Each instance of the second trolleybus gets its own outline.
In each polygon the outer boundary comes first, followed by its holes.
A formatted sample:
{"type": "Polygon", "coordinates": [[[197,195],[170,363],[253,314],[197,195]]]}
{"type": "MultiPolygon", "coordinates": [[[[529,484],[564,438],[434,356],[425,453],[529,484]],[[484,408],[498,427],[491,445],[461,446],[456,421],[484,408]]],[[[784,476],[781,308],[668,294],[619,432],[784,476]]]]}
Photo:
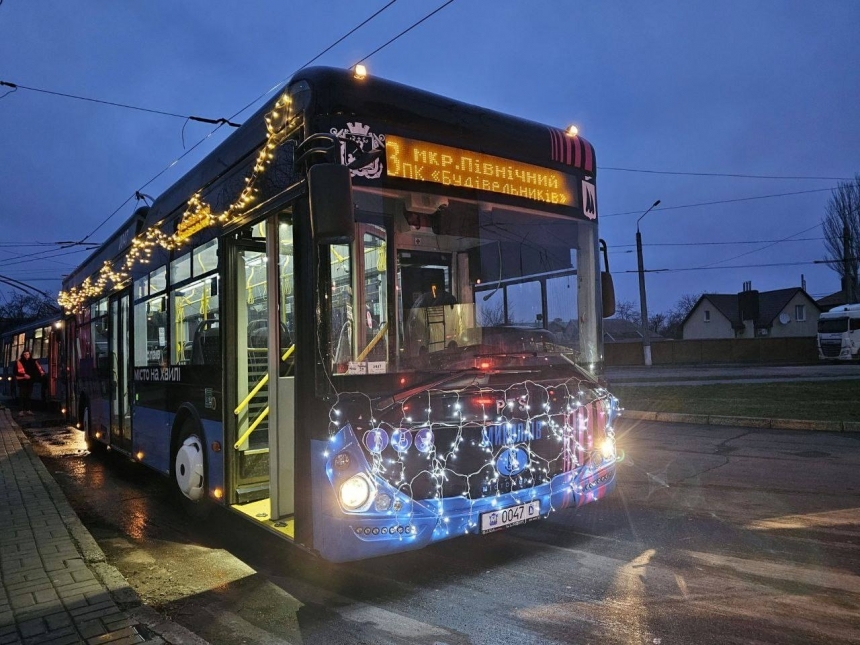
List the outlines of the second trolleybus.
{"type": "Polygon", "coordinates": [[[66,279],[60,300],[67,311],[70,407],[92,450],[115,449],[170,477],[191,512],[219,503],[328,560],[347,561],[412,549],[459,535],[491,532],[600,499],[615,487],[614,399],[602,386],[602,315],[611,315],[614,296],[601,286],[594,148],[582,137],[373,77],[359,78],[347,70],[302,69],[274,99],[147,208],[140,208],[108,241],[66,279]]]}

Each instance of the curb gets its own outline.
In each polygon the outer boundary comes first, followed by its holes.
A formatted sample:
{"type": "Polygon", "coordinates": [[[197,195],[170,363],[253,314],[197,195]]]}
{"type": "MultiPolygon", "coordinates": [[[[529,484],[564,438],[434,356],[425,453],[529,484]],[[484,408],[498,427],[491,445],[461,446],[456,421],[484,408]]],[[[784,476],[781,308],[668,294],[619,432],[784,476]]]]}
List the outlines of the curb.
{"type": "Polygon", "coordinates": [[[749,427],[763,429],[795,430],[808,431],[837,432],[860,432],[860,422],[850,421],[834,421],[791,419],[750,417],[738,416],[693,414],[628,410],[624,409],[621,417],[638,420],[710,425],[749,427]]]}
{"type": "Polygon", "coordinates": [[[21,444],[44,486],[49,490],[52,500],[87,566],[106,588],[117,607],[173,645],[209,645],[209,643],[186,628],[161,615],[155,610],[145,605],[120,571],[108,563],[104,553],[71,506],[61,488],[35,452],[29,438],[17,423],[12,422],[21,444]]]}

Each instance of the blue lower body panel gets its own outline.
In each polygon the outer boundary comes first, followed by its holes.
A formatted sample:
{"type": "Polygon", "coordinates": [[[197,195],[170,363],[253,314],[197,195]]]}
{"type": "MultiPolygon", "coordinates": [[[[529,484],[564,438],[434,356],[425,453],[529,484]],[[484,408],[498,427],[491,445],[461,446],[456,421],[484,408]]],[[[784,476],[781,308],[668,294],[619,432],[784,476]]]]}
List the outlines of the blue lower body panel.
{"type": "Polygon", "coordinates": [[[604,462],[599,468],[585,466],[557,475],[549,481],[533,487],[476,499],[461,496],[448,498],[414,501],[393,487],[381,477],[374,476],[351,430],[347,426],[329,441],[313,441],[312,471],[314,498],[314,547],[325,559],[336,562],[350,561],[421,548],[435,542],[463,535],[481,533],[481,515],[534,501],[540,502],[540,517],[571,506],[577,507],[602,498],[613,490],[616,484],[615,461],[604,462]],[[375,488],[376,494],[390,497],[394,501],[388,510],[379,511],[372,507],[363,512],[345,512],[337,499],[339,485],[354,475],[365,477],[375,488]],[[349,468],[339,473],[332,463],[332,454],[349,453],[349,468]]]}

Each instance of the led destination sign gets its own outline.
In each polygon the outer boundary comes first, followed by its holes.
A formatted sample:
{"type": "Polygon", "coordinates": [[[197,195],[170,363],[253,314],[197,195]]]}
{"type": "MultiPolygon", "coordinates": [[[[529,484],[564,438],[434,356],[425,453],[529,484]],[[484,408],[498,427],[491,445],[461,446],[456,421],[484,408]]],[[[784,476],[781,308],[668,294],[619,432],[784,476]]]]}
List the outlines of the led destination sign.
{"type": "Polygon", "coordinates": [[[536,201],[565,206],[577,206],[573,177],[555,170],[467,150],[395,136],[387,135],[385,141],[387,176],[451,186],[468,188],[516,196],[536,201]]]}

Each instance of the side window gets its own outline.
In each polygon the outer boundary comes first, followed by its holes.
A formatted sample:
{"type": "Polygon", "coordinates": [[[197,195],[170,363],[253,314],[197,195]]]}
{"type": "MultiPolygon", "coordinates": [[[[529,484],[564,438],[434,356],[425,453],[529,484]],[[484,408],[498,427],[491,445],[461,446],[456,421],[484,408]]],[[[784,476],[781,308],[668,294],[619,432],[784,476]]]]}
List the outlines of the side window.
{"type": "Polygon", "coordinates": [[[704,322],[707,323],[711,322],[711,314],[710,310],[704,310],[704,322]]]}
{"type": "Polygon", "coordinates": [[[105,315],[92,320],[91,325],[91,338],[95,370],[97,375],[102,378],[110,378],[111,374],[108,347],[108,319],[105,315]]]}
{"type": "Polygon", "coordinates": [[[218,275],[214,275],[176,289],[171,292],[172,330],[172,338],[170,360],[172,364],[220,364],[220,339],[218,335],[219,327],[218,320],[219,316],[218,275]]]}
{"type": "Polygon", "coordinates": [[[193,250],[192,272],[195,277],[207,272],[215,269],[218,265],[218,240],[214,239],[209,242],[193,250]]]}
{"type": "Polygon", "coordinates": [[[797,304],[799,305],[795,305],[795,321],[802,322],[806,320],[805,305],[801,304],[797,304]]]}
{"type": "Polygon", "coordinates": [[[43,328],[38,328],[34,330],[34,338],[33,345],[31,349],[31,357],[34,359],[39,359],[43,357],[42,350],[43,332],[43,328]]]}
{"type": "Polygon", "coordinates": [[[135,327],[134,346],[135,366],[152,366],[165,364],[168,358],[166,353],[168,332],[167,323],[166,296],[158,296],[135,304],[134,310],[135,327]]]}

